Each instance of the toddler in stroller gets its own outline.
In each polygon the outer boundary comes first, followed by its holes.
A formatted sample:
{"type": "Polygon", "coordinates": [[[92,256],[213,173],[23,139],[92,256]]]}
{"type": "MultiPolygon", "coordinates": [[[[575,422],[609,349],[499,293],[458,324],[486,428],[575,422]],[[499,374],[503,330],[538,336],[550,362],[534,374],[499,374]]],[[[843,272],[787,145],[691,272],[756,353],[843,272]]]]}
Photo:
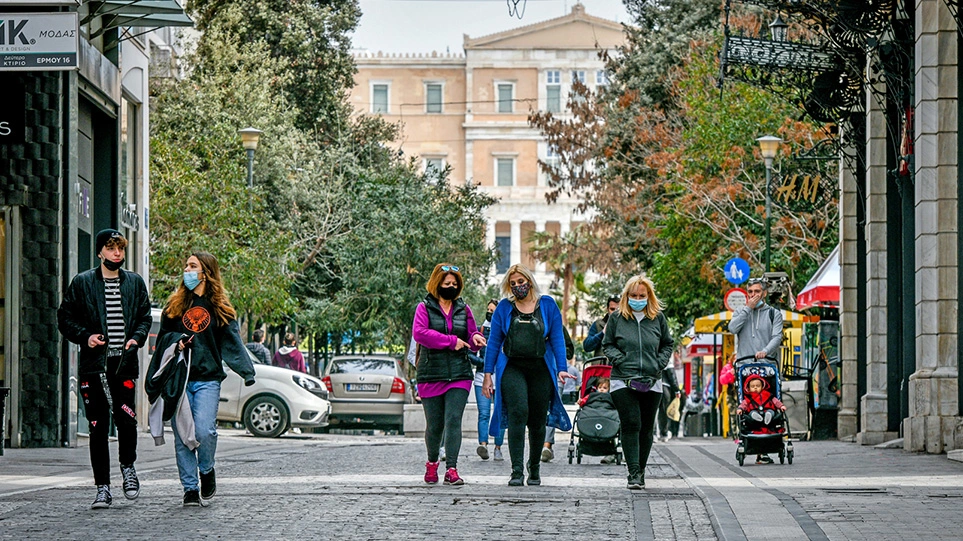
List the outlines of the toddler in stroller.
{"type": "Polygon", "coordinates": [[[792,443],[786,439],[790,436],[788,418],[783,414],[786,409],[780,400],[780,382],[776,365],[769,362],[759,362],[740,364],[736,362],[739,384],[739,405],[735,412],[737,416],[739,433],[736,457],[741,467],[747,454],[757,454],[757,464],[772,463],[766,453],[777,452],[781,463],[788,459],[791,465],[793,457],[792,443]]]}
{"type": "Polygon", "coordinates": [[[612,463],[621,464],[621,454],[618,449],[620,428],[620,420],[614,403],[608,392],[611,367],[607,365],[586,366],[583,372],[583,385],[581,391],[582,396],[578,403],[580,408],[576,413],[573,424],[575,428],[568,450],[568,457],[570,465],[575,459],[580,465],[583,455],[604,456],[602,463],[612,463]]]}

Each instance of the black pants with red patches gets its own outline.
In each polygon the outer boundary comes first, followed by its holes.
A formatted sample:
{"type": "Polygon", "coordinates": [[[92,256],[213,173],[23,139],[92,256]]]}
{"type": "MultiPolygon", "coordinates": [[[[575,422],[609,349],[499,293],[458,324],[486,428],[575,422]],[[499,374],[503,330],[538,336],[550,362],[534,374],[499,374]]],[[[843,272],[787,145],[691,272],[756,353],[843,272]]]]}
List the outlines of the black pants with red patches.
{"type": "MultiPolygon", "coordinates": [[[[110,454],[108,442],[111,416],[110,406],[102,384],[101,374],[82,374],[80,378],[80,390],[89,424],[89,437],[90,459],[96,485],[110,485],[110,454]]],[[[135,410],[135,396],[136,384],[135,380],[107,376],[108,387],[113,404],[113,419],[117,429],[120,465],[132,465],[136,460],[137,426],[135,410]]]]}

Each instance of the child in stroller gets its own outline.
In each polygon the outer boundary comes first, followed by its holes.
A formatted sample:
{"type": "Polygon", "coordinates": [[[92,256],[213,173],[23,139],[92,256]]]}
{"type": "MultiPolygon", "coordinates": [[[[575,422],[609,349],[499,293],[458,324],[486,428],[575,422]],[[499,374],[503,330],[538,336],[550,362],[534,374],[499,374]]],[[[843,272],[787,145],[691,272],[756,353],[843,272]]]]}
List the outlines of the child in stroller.
{"type": "Polygon", "coordinates": [[[570,465],[575,459],[580,465],[583,455],[603,456],[602,464],[612,463],[621,464],[621,455],[619,447],[620,420],[612,398],[608,393],[610,366],[601,364],[588,365],[594,359],[587,362],[583,372],[583,382],[581,390],[581,397],[578,403],[580,408],[576,413],[573,424],[575,428],[568,450],[568,457],[570,465]]]}
{"type": "Polygon", "coordinates": [[[783,413],[786,409],[780,400],[780,382],[776,365],[772,362],[760,362],[740,363],[743,359],[738,359],[735,363],[739,385],[739,405],[735,412],[738,420],[737,426],[739,431],[736,457],[741,467],[747,454],[757,454],[757,464],[773,463],[766,454],[777,451],[781,464],[788,458],[791,465],[793,457],[792,443],[787,439],[790,435],[788,419],[783,413]]]}

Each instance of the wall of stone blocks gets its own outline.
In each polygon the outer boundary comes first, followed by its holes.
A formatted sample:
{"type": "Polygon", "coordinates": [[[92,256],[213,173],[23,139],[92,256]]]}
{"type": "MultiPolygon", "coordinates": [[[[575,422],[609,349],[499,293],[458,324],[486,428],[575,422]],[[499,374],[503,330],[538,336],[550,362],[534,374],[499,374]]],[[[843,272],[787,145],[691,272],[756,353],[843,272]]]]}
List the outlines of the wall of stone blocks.
{"type": "Polygon", "coordinates": [[[20,348],[20,400],[18,404],[8,404],[8,408],[17,408],[21,417],[21,446],[26,447],[59,446],[61,421],[61,337],[57,329],[56,317],[61,282],[60,189],[62,165],[61,140],[63,136],[63,110],[62,75],[58,72],[41,73],[26,73],[15,77],[24,87],[26,95],[26,135],[24,144],[0,147],[0,206],[20,206],[23,245],[21,267],[21,302],[19,307],[7,307],[20,310],[20,329],[13,329],[20,348]]]}

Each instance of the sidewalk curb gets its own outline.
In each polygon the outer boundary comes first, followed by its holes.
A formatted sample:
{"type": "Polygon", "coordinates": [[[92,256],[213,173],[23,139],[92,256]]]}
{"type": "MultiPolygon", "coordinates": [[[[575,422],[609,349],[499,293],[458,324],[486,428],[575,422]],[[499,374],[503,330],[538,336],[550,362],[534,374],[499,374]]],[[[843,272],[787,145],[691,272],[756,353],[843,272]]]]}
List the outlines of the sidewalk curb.
{"type": "Polygon", "coordinates": [[[748,539],[725,497],[714,488],[708,487],[704,490],[690,479],[699,476],[673,452],[663,447],[657,450],[677,470],[685,481],[702,500],[708,512],[710,521],[717,538],[721,541],[744,541],[748,539]]]}

